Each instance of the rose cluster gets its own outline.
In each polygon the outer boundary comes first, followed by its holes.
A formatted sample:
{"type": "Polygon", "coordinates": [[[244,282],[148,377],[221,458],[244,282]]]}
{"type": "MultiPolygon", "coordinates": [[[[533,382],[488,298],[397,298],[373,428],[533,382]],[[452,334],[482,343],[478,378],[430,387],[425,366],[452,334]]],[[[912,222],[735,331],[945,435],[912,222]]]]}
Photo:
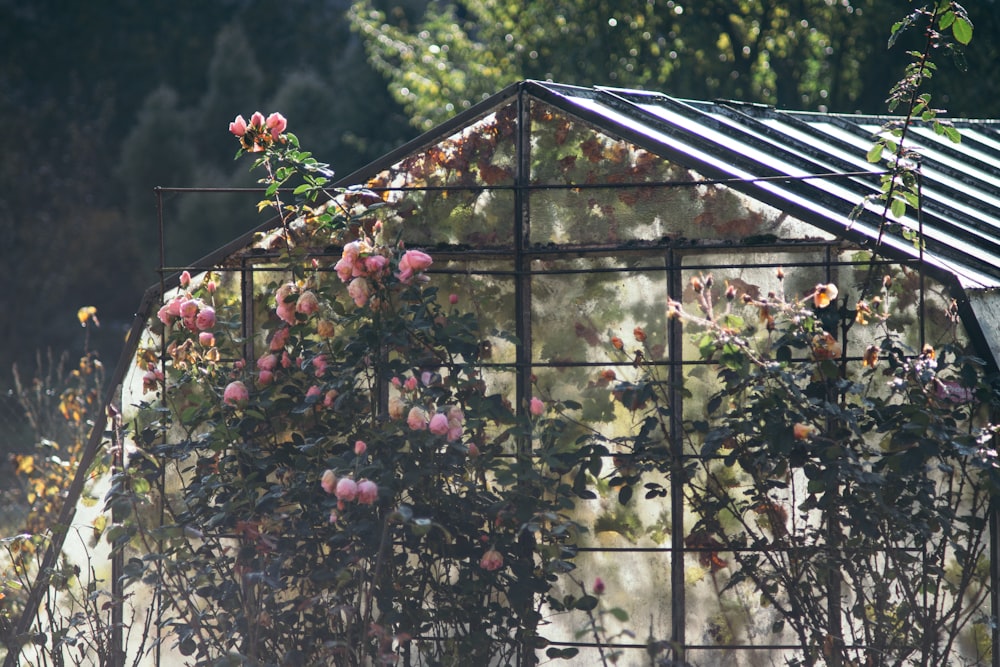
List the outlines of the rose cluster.
{"type": "Polygon", "coordinates": [[[249,123],[239,114],[229,126],[229,131],[240,140],[241,145],[247,152],[262,152],[271,144],[282,140],[281,136],[287,126],[287,121],[282,114],[276,112],[271,114],[266,119],[261,112],[255,112],[251,117],[249,123]]]}

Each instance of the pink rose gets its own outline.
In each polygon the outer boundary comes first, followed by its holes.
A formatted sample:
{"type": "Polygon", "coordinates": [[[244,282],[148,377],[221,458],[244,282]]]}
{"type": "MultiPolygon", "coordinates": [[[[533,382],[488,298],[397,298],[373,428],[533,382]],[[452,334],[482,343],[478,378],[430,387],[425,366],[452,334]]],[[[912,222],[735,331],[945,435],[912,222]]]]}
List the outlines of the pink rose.
{"type": "Polygon", "coordinates": [[[195,300],[189,299],[182,302],[179,307],[179,315],[183,318],[188,319],[196,317],[199,311],[199,303],[195,300]]]}
{"type": "Polygon", "coordinates": [[[294,303],[280,303],[276,308],[276,314],[281,320],[290,325],[296,325],[296,311],[294,303]]]}
{"type": "Polygon", "coordinates": [[[418,250],[410,250],[405,252],[400,261],[405,264],[414,271],[421,271],[426,269],[431,265],[433,260],[430,255],[418,250]]]}
{"type": "Polygon", "coordinates": [[[184,270],[180,275],[179,279],[179,283],[181,287],[186,288],[190,285],[191,280],[191,276],[188,270],[184,270]]]}
{"type": "Polygon", "coordinates": [[[335,474],[332,470],[328,469],[322,474],[321,485],[324,491],[328,494],[333,494],[335,490],[335,486],[337,481],[335,474]]]}
{"type": "Polygon", "coordinates": [[[253,114],[250,119],[249,126],[256,129],[262,129],[265,125],[265,119],[262,113],[258,111],[253,114]]]}
{"type": "Polygon", "coordinates": [[[407,424],[411,430],[424,430],[427,426],[427,421],[426,412],[420,408],[415,406],[411,408],[407,417],[407,424]]]}
{"type": "Polygon", "coordinates": [[[447,412],[448,424],[447,440],[451,443],[460,439],[464,430],[464,414],[460,407],[456,406],[451,406],[447,412]]]}
{"type": "Polygon", "coordinates": [[[606,588],[605,584],[601,578],[597,577],[594,582],[593,586],[593,590],[596,595],[601,595],[605,592],[606,588]]]}
{"type": "Polygon", "coordinates": [[[233,122],[229,123],[229,131],[237,137],[243,137],[247,129],[247,124],[242,115],[238,115],[233,122]]]}
{"type": "Polygon", "coordinates": [[[306,398],[309,399],[313,398],[317,398],[323,393],[320,387],[314,385],[307,390],[306,394],[306,398]]]}
{"type": "Polygon", "coordinates": [[[367,303],[371,293],[371,288],[367,279],[359,277],[352,280],[348,287],[348,293],[357,307],[362,307],[367,303]]]}
{"type": "Polygon", "coordinates": [[[365,479],[358,483],[357,488],[357,501],[362,504],[374,504],[378,498],[378,488],[375,482],[365,479]]]}
{"type": "Polygon", "coordinates": [[[342,478],[337,481],[335,488],[335,494],[338,500],[348,502],[354,501],[358,493],[358,484],[353,480],[349,478],[342,478]]]}
{"type": "Polygon", "coordinates": [[[282,327],[274,332],[274,333],[269,344],[269,349],[272,351],[282,350],[285,346],[290,335],[290,330],[286,327],[282,327]]]}
{"type": "Polygon", "coordinates": [[[272,371],[268,370],[260,370],[258,374],[258,384],[262,386],[267,386],[271,384],[274,379],[274,375],[272,371]]]}
{"type": "Polygon", "coordinates": [[[215,347],[215,338],[213,333],[207,331],[203,331],[199,333],[199,343],[204,347],[215,347]]]}
{"type": "Polygon", "coordinates": [[[432,258],[424,252],[417,250],[410,250],[405,252],[399,262],[399,272],[397,275],[398,279],[406,285],[410,282],[415,274],[429,267],[432,262],[432,258]]]}
{"type": "Polygon", "coordinates": [[[455,305],[458,303],[459,299],[458,295],[453,293],[449,295],[449,302],[451,305],[455,305]]]}
{"type": "Polygon", "coordinates": [[[418,384],[418,380],[413,376],[408,377],[403,386],[405,390],[409,391],[413,391],[417,388],[418,384]]]}
{"type": "Polygon", "coordinates": [[[397,396],[391,396],[389,399],[388,410],[390,418],[394,420],[402,419],[405,411],[405,406],[402,400],[397,396]]]}
{"type": "Polygon", "coordinates": [[[316,313],[319,309],[319,303],[318,299],[314,293],[310,291],[304,291],[299,297],[296,303],[295,308],[297,312],[309,315],[316,313]]]}
{"type": "Polygon", "coordinates": [[[388,258],[382,255],[372,255],[364,259],[364,265],[368,275],[376,277],[385,272],[386,268],[388,265],[388,258]]]}
{"type": "Polygon", "coordinates": [[[501,568],[504,562],[503,556],[496,549],[491,548],[482,555],[479,564],[482,569],[489,571],[495,571],[501,568]]]}
{"type": "Polygon", "coordinates": [[[326,359],[325,355],[318,355],[312,359],[312,363],[316,377],[322,377],[325,373],[328,367],[328,363],[326,359]]]}
{"type": "Polygon", "coordinates": [[[165,304],[158,310],[157,315],[158,319],[165,325],[169,325],[173,322],[174,316],[170,312],[170,306],[167,304],[165,304]]]}
{"type": "Polygon", "coordinates": [[[272,371],[276,369],[279,363],[278,355],[272,354],[268,354],[258,358],[256,366],[261,370],[272,371]]]}
{"type": "Polygon", "coordinates": [[[216,323],[216,315],[214,309],[208,305],[198,311],[195,322],[198,329],[201,330],[207,330],[213,328],[216,323]]]}
{"type": "Polygon", "coordinates": [[[359,259],[361,251],[361,243],[358,241],[354,241],[345,245],[342,251],[342,257],[334,266],[339,278],[345,283],[358,276],[355,270],[355,265],[359,259]]]}
{"type": "Polygon", "coordinates": [[[538,416],[542,414],[545,410],[545,406],[542,400],[537,397],[532,397],[530,402],[529,409],[530,413],[534,416],[538,416]]]}
{"type": "Polygon", "coordinates": [[[275,112],[266,117],[266,127],[270,130],[272,137],[275,141],[278,140],[280,134],[284,132],[287,126],[287,121],[282,114],[275,112]]]}
{"type": "Polygon", "coordinates": [[[361,456],[365,454],[367,450],[367,446],[365,442],[361,440],[355,442],[354,451],[357,456],[361,456]]]}
{"type": "Polygon", "coordinates": [[[324,397],[323,403],[324,407],[331,408],[335,405],[335,401],[339,394],[336,390],[332,389],[327,391],[324,397]]]}
{"type": "Polygon", "coordinates": [[[444,435],[449,431],[448,419],[443,413],[436,413],[430,420],[428,427],[431,432],[436,435],[444,435]]]}
{"type": "Polygon", "coordinates": [[[223,400],[225,404],[236,406],[245,405],[249,398],[249,393],[244,383],[240,381],[233,381],[226,386],[224,390],[223,400]]]}

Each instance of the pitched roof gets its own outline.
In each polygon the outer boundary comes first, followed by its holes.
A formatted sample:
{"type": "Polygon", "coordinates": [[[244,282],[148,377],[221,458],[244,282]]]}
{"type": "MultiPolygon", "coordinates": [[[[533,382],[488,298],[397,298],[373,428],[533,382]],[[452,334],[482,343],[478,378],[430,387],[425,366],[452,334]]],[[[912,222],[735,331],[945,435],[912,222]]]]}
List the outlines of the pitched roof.
{"type": "Polygon", "coordinates": [[[532,96],[652,152],[713,179],[724,179],[730,186],[832,234],[874,247],[878,241],[889,256],[920,257],[937,273],[953,275],[965,290],[1000,288],[1000,120],[948,119],[962,135],[957,145],[925,123],[914,123],[907,144],[921,155],[923,207],[919,215],[910,214],[897,222],[900,226],[920,231],[925,244],[921,247],[897,234],[880,234],[881,207],[871,202],[856,220],[850,214],[867,195],[877,194],[883,166],[866,160],[875,136],[890,117],[777,110],[769,106],[724,100],[710,101],[681,100],[656,92],[599,87],[587,88],[533,81],[516,84],[342,181],[355,184],[406,154],[464,126],[482,114],[484,108],[495,107],[522,93],[532,96]]]}

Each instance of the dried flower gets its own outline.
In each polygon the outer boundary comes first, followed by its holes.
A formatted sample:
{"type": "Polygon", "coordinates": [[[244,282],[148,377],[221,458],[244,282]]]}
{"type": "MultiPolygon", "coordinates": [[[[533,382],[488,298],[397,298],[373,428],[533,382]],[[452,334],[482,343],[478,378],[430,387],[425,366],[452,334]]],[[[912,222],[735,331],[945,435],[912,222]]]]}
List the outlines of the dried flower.
{"type": "Polygon", "coordinates": [[[879,360],[880,352],[879,348],[874,345],[869,345],[866,349],[863,356],[862,361],[864,367],[874,367],[879,360]]]}

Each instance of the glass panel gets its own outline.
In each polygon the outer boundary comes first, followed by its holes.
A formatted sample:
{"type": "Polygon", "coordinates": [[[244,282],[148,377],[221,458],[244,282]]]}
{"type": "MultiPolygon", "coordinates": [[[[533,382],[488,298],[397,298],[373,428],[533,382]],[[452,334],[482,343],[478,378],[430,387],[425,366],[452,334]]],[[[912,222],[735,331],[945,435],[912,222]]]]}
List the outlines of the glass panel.
{"type": "Polygon", "coordinates": [[[536,104],[532,113],[532,186],[544,186],[531,192],[531,242],[535,244],[559,244],[578,245],[660,240],[665,237],[713,240],[744,240],[748,237],[770,235],[793,238],[824,236],[818,230],[723,185],[694,185],[705,180],[700,174],[665,160],[633,144],[606,135],[585,122],[536,104]]]}
{"type": "Polygon", "coordinates": [[[390,235],[400,230],[408,244],[467,244],[479,247],[511,246],[513,239],[514,209],[513,187],[516,163],[514,106],[506,106],[425,150],[411,155],[371,179],[366,185],[382,195],[390,207],[378,214],[390,235]]]}
{"type": "Polygon", "coordinates": [[[455,313],[473,313],[477,318],[481,331],[482,343],[480,353],[485,364],[513,364],[516,360],[516,349],[515,294],[512,262],[483,260],[465,261],[435,260],[431,274],[431,284],[438,288],[440,304],[453,304],[455,313]]]}
{"type": "Polygon", "coordinates": [[[666,277],[661,258],[640,257],[631,259],[605,258],[582,258],[562,260],[536,260],[532,265],[532,302],[533,332],[532,359],[536,362],[555,362],[573,364],[600,362],[613,364],[630,363],[638,342],[636,329],[641,328],[645,338],[642,344],[644,358],[653,361],[666,360],[666,277]],[[613,336],[624,342],[620,352],[611,345],[613,336]]]}

